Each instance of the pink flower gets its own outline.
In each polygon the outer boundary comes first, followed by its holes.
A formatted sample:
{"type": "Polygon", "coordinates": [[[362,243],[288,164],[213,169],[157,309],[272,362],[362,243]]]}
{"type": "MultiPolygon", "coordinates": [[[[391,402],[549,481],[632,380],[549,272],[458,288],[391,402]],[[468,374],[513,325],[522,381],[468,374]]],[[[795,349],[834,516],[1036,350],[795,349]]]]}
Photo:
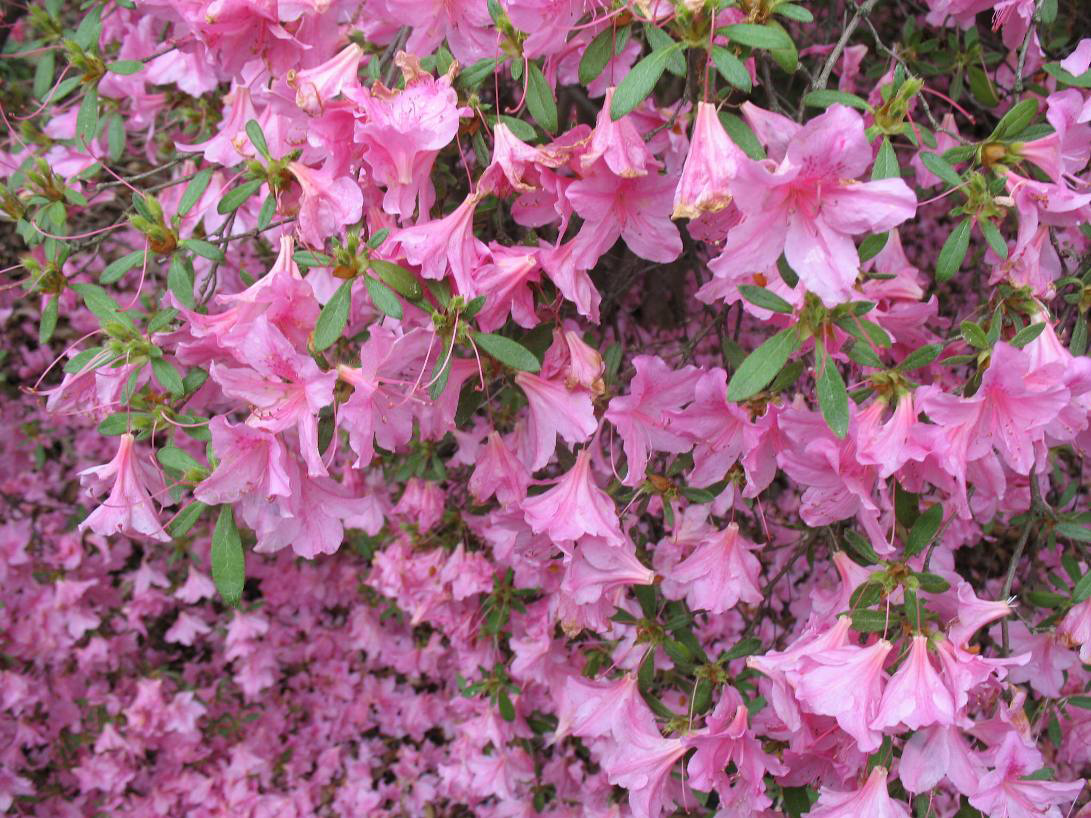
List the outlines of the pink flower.
{"type": "Polygon", "coordinates": [[[225,115],[216,134],[208,140],[193,144],[175,143],[179,151],[203,152],[205,159],[209,162],[231,167],[246,159],[255,157],[256,151],[244,129],[249,120],[258,118],[252,101],[250,88],[243,86],[236,86],[224,97],[225,111],[230,104],[230,112],[225,115]]]}
{"type": "Polygon", "coordinates": [[[590,454],[586,448],[578,452],[574,466],[548,491],[525,500],[522,504],[525,520],[535,534],[545,533],[553,542],[564,550],[572,543],[587,535],[599,536],[610,545],[621,546],[625,544],[612,499],[594,483],[590,470],[590,454]]]}
{"type": "Polygon", "coordinates": [[[663,582],[663,594],[673,600],[684,596],[691,609],[708,611],[712,614],[720,614],[734,607],[740,601],[755,605],[763,599],[757,582],[762,565],[750,552],[754,545],[741,536],[738,525],[732,521],[724,531],[713,534],[699,544],[692,554],[673,567],[663,582]]]}
{"type": "Polygon", "coordinates": [[[910,814],[903,804],[890,798],[887,788],[887,771],[884,767],[876,766],[872,770],[862,789],[850,793],[822,788],[818,802],[808,814],[811,818],[900,818],[909,818],[910,814]]]}
{"type": "Polygon", "coordinates": [[[849,645],[809,654],[801,667],[789,676],[801,705],[810,712],[835,717],[840,727],[853,737],[862,752],[872,752],[881,744],[881,734],[871,725],[878,714],[885,679],[883,664],[892,647],[891,642],[881,639],[865,649],[849,645]]]}
{"type": "Polygon", "coordinates": [[[300,450],[312,475],[325,475],[326,469],[318,450],[317,415],[320,409],[332,402],[336,372],[322,373],[311,358],[297,353],[284,336],[262,315],[254,320],[249,342],[239,349],[240,359],[249,366],[241,369],[213,362],[210,368],[211,375],[227,396],[248,401],[255,409],[249,422],[251,426],[277,433],[295,426],[299,436],[300,450]]]}
{"type": "Polygon", "coordinates": [[[1018,735],[1014,732],[1008,732],[996,756],[993,769],[981,778],[977,790],[969,799],[970,804],[987,815],[1008,818],[1061,818],[1065,813],[1056,805],[1064,805],[1067,811],[1084,789],[1084,781],[1058,782],[1046,780],[1026,780],[1025,776],[1037,771],[1041,758],[1037,752],[1027,753],[1018,735]],[[1037,756],[1037,763],[1030,763],[1032,756],[1037,756]]]}
{"type": "Polygon", "coordinates": [[[598,537],[588,536],[583,538],[575,549],[561,585],[562,592],[568,594],[577,604],[594,604],[604,595],[631,585],[650,585],[656,574],[637,559],[633,545],[628,541],[619,546],[598,537]]]}
{"type": "Polygon", "coordinates": [[[610,114],[610,110],[614,89],[609,88],[598,115],[589,149],[581,158],[581,166],[586,170],[590,169],[600,157],[612,173],[625,178],[644,176],[655,167],[655,162],[634,124],[632,116],[627,115],[615,121],[610,114]]]}
{"type": "Polygon", "coordinates": [[[288,85],[296,90],[295,102],[297,106],[311,116],[320,115],[326,103],[341,93],[346,86],[358,86],[357,70],[364,53],[358,45],[350,44],[333,57],[320,65],[300,71],[290,71],[287,78],[288,85]]]}
{"type": "Polygon", "coordinates": [[[478,502],[485,502],[495,494],[498,501],[503,505],[517,504],[524,500],[530,480],[529,470],[514,456],[497,432],[492,431],[477,460],[475,468],[468,482],[468,487],[471,493],[478,502]]]}
{"type": "Polygon", "coordinates": [[[739,161],[743,154],[730,139],[719,120],[715,106],[699,101],[690,146],[675,192],[672,219],[685,218],[694,219],[707,212],[714,213],[722,210],[732,201],[731,184],[737,174],[739,161]]]}
{"type": "Polygon", "coordinates": [[[938,724],[916,732],[904,745],[898,769],[898,777],[907,790],[912,793],[926,792],[936,786],[944,776],[964,795],[971,795],[977,790],[978,784],[986,768],[978,756],[972,751],[966,738],[958,727],[938,724]]]}
{"type": "Polygon", "coordinates": [[[163,491],[163,481],[151,465],[137,456],[134,450],[135,438],[129,432],[120,436],[117,453],[109,463],[83,470],[80,474],[81,484],[97,495],[112,481],[110,492],[106,499],[80,523],[79,530],[88,529],[105,536],[119,533],[131,537],[141,535],[162,542],[169,542],[170,538],[160,523],[148,489],[163,491]]]}
{"type": "Polygon", "coordinates": [[[597,683],[576,675],[565,676],[558,702],[558,723],[554,733],[553,744],[568,735],[590,738],[609,736],[620,742],[627,741],[635,734],[658,735],[655,719],[640,693],[635,675],[626,675],[609,683],[597,683]]]}
{"type": "Polygon", "coordinates": [[[928,657],[928,638],[921,633],[912,637],[909,652],[902,665],[888,683],[875,718],[871,723],[872,728],[880,731],[905,729],[914,730],[934,724],[953,724],[956,716],[956,705],[953,697],[928,657]]]}
{"type": "Polygon", "coordinates": [[[353,224],[361,219],[363,196],[358,183],[351,177],[343,176],[335,178],[332,172],[325,169],[314,169],[293,161],[288,167],[299,183],[301,190],[299,210],[299,236],[310,247],[323,248],[327,239],[340,233],[342,226],[353,224]]]}
{"type": "MultiPolygon", "coordinates": [[[[359,96],[364,115],[356,127],[356,139],[364,145],[364,159],[370,168],[373,181],[387,187],[383,202],[384,211],[408,219],[413,215],[418,198],[421,218],[426,217],[436,197],[430,175],[435,156],[456,136],[460,112],[457,96],[451,86],[452,76],[444,76],[437,80],[421,70],[417,59],[400,51],[396,58],[406,80],[404,90],[390,91],[377,83],[368,94],[359,96]]],[[[416,16],[402,19],[421,19],[416,16]]]]}
{"type": "Polygon", "coordinates": [[[1069,645],[1074,648],[1078,646],[1080,661],[1086,664],[1091,664],[1091,599],[1079,603],[1071,608],[1058,626],[1058,633],[1064,637],[1069,645]]]}
{"type": "Polygon", "coordinates": [[[216,470],[193,490],[195,498],[209,505],[232,503],[254,495],[266,502],[274,496],[286,497],[290,495],[289,479],[284,465],[285,451],[278,438],[270,432],[243,424],[231,425],[224,416],[216,416],[209,423],[213,448],[219,461],[216,470]]]}
{"type": "Polygon", "coordinates": [[[635,486],[644,480],[650,451],[681,453],[691,447],[685,437],[667,427],[668,412],[678,410],[692,399],[694,387],[702,372],[695,367],[687,366],[675,371],[658,356],[641,355],[633,358],[634,375],[631,382],[629,395],[612,398],[604,417],[616,427],[623,441],[627,464],[624,485],[635,486]]]}
{"type": "Polygon", "coordinates": [[[558,435],[570,445],[588,440],[598,428],[590,391],[582,386],[570,388],[564,383],[521,371],[514,379],[526,395],[529,406],[527,433],[528,450],[524,460],[531,471],[536,471],[546,465],[553,456],[558,435]]]}
{"type": "Polygon", "coordinates": [[[455,281],[458,293],[468,299],[476,297],[478,289],[472,277],[488,256],[488,247],[474,236],[472,219],[481,194],[470,194],[449,216],[433,221],[424,221],[399,231],[391,238],[391,242],[399,245],[410,263],[421,267],[421,276],[430,279],[443,279],[449,270],[455,281]]]}
{"type": "Polygon", "coordinates": [[[784,159],[778,165],[742,160],[734,201],[747,218],[730,232],[722,254],[709,265],[715,276],[726,277],[734,270],[765,272],[774,266],[782,251],[806,287],[830,307],[851,299],[860,264],[851,236],[886,231],[915,215],[916,198],[901,178],[864,182],[847,181],[861,175],[870,163],[871,153],[860,113],[841,105],[833,105],[823,114],[807,123],[788,143],[784,159]]]}
{"type": "Polygon", "coordinates": [[[667,807],[671,796],[666,792],[673,766],[689,749],[680,738],[663,739],[657,731],[653,733],[635,732],[624,742],[618,744],[615,748],[601,763],[610,783],[629,789],[629,804],[634,818],[658,818],[667,807]]]}

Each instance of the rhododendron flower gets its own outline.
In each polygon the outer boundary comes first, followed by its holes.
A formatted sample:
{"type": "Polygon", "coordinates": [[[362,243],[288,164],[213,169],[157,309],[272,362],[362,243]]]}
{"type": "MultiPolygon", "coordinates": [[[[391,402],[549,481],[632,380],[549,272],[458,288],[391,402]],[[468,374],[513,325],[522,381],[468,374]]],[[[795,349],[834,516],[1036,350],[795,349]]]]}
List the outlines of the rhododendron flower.
{"type": "Polygon", "coordinates": [[[499,502],[504,505],[518,504],[526,497],[527,489],[531,478],[526,466],[519,461],[496,432],[491,432],[468,483],[469,490],[479,502],[484,502],[495,494],[499,502]]]}
{"type": "Polygon", "coordinates": [[[635,732],[626,741],[618,744],[614,752],[602,761],[603,767],[611,783],[624,787],[629,791],[629,804],[634,818],[657,818],[668,805],[670,795],[667,791],[670,780],[670,774],[676,762],[686,753],[688,748],[680,738],[664,739],[656,733],[635,732]]]}
{"type": "Polygon", "coordinates": [[[1028,753],[1016,733],[1008,732],[994,760],[994,768],[980,779],[977,791],[968,799],[972,806],[988,815],[1002,815],[1011,818],[1060,818],[1066,813],[1057,805],[1063,805],[1067,811],[1085,787],[1084,781],[1060,782],[1045,780],[1026,780],[1027,776],[1037,771],[1042,757],[1036,752],[1028,753]]]}
{"type": "Polygon", "coordinates": [[[669,598],[685,598],[690,608],[720,614],[734,607],[740,601],[754,605],[763,599],[758,584],[760,563],[750,552],[754,545],[740,535],[737,523],[730,523],[724,531],[709,536],[686,558],[673,567],[663,584],[663,594],[669,598]]]}
{"type": "Polygon", "coordinates": [[[850,299],[860,263],[851,235],[886,231],[914,216],[917,199],[901,178],[862,182],[847,181],[862,175],[872,159],[860,113],[841,105],[833,105],[822,115],[808,122],[788,143],[784,159],[775,166],[740,160],[739,180],[735,187],[735,202],[747,218],[730,232],[722,254],[709,265],[716,276],[724,277],[737,268],[762,273],[773,267],[782,251],[806,288],[830,307],[850,299]]]}
{"type": "Polygon", "coordinates": [[[846,792],[823,789],[815,806],[808,814],[814,818],[860,818],[864,816],[874,816],[874,818],[909,818],[910,814],[906,807],[891,798],[887,788],[887,771],[884,767],[876,766],[872,770],[863,787],[859,791],[846,792]]]}
{"type": "Polygon", "coordinates": [[[143,536],[163,542],[171,541],[160,522],[149,491],[158,492],[163,491],[163,481],[154,468],[139,457],[135,450],[135,438],[131,433],[126,433],[120,436],[116,455],[109,463],[83,470],[80,474],[81,484],[93,494],[100,494],[109,484],[110,490],[105,500],[79,524],[80,530],[88,529],[103,535],[119,533],[129,536],[143,536]]]}
{"type": "Polygon", "coordinates": [[[195,488],[194,495],[203,502],[210,505],[235,502],[255,496],[263,500],[271,499],[275,495],[288,498],[291,490],[284,464],[285,451],[277,436],[267,431],[242,424],[233,425],[222,416],[216,416],[209,424],[213,447],[219,461],[215,471],[195,488]]]}
{"type": "Polygon", "coordinates": [[[591,604],[598,601],[602,595],[630,585],[650,585],[655,577],[655,573],[640,563],[630,542],[619,546],[599,537],[587,536],[582,538],[572,557],[561,585],[561,590],[579,604],[591,604]]]}
{"type": "Polygon", "coordinates": [[[362,216],[363,196],[356,181],[350,177],[335,177],[331,171],[313,169],[293,161],[288,167],[300,185],[299,224],[300,237],[308,246],[323,247],[327,238],[340,232],[342,226],[356,223],[362,216]]]}
{"type": "Polygon", "coordinates": [[[955,725],[937,725],[915,732],[904,745],[898,769],[899,778],[908,791],[915,793],[925,792],[933,788],[945,777],[964,795],[970,795],[977,791],[978,784],[986,769],[985,765],[971,749],[961,731],[955,725]]]}
{"type": "Polygon", "coordinates": [[[881,731],[900,727],[915,730],[934,724],[946,725],[954,723],[956,712],[955,700],[928,657],[928,638],[920,633],[912,637],[909,652],[902,665],[888,683],[875,718],[869,726],[881,731]]]}
{"type": "Polygon", "coordinates": [[[581,156],[581,166],[589,171],[600,157],[612,173],[625,178],[644,176],[655,169],[654,160],[634,124],[631,116],[625,116],[615,122],[610,111],[614,89],[607,90],[603,105],[598,115],[588,151],[581,156]]]}
{"type": "Polygon", "coordinates": [[[690,148],[675,191],[672,219],[685,218],[693,219],[705,212],[715,213],[724,209],[732,200],[731,183],[737,174],[739,159],[744,155],[729,138],[718,118],[715,106],[705,102],[698,102],[690,148]]]}
{"type": "Polygon", "coordinates": [[[527,499],[522,503],[525,519],[534,532],[547,534],[554,543],[563,548],[587,535],[599,537],[612,546],[622,546],[625,542],[613,503],[609,496],[595,484],[590,469],[590,451],[584,448],[577,455],[574,465],[549,491],[527,499]]]}
{"type": "Polygon", "coordinates": [[[458,293],[468,299],[473,298],[477,293],[477,287],[473,279],[474,273],[488,256],[488,247],[473,234],[473,221],[474,211],[480,199],[480,194],[472,194],[448,216],[434,221],[423,221],[414,226],[400,230],[391,240],[400,245],[408,261],[421,267],[421,276],[431,279],[443,279],[449,269],[455,281],[458,293]]]}
{"type": "Polygon", "coordinates": [[[546,465],[553,456],[558,435],[569,445],[585,441],[597,430],[590,390],[580,386],[571,388],[564,383],[544,378],[530,373],[521,372],[516,375],[515,381],[525,393],[529,405],[527,466],[533,472],[546,465]]]}
{"type": "Polygon", "coordinates": [[[358,84],[357,69],[364,54],[361,48],[355,44],[350,44],[333,57],[320,65],[297,72],[289,72],[287,82],[296,92],[295,99],[297,106],[312,116],[321,113],[325,103],[337,96],[345,86],[358,84]]]}

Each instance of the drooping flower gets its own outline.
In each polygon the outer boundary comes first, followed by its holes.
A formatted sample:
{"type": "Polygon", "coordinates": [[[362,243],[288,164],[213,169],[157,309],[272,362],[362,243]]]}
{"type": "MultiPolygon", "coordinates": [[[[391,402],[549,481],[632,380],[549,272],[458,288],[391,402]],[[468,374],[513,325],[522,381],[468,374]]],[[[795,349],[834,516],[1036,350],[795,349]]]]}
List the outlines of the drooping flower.
{"type": "Polygon", "coordinates": [[[522,503],[523,513],[527,523],[536,534],[545,533],[559,547],[565,548],[588,534],[599,537],[612,546],[622,546],[625,542],[612,499],[595,484],[590,469],[590,452],[584,448],[577,455],[574,465],[549,491],[529,498],[522,503]]]}
{"type": "Polygon", "coordinates": [[[352,224],[360,220],[363,206],[363,195],[358,184],[353,178],[346,176],[335,177],[331,170],[310,168],[298,162],[291,162],[288,167],[299,183],[301,190],[299,206],[299,233],[302,240],[311,247],[323,248],[328,238],[339,234],[343,226],[352,224]]]}
{"type": "Polygon", "coordinates": [[[194,489],[194,497],[209,505],[232,503],[255,496],[264,502],[275,496],[288,497],[290,493],[289,479],[284,465],[285,451],[277,436],[265,430],[242,424],[233,425],[223,416],[216,416],[209,423],[213,447],[219,461],[216,469],[194,489]]]}
{"type": "Polygon", "coordinates": [[[928,657],[928,638],[920,633],[912,636],[909,652],[902,665],[888,683],[875,718],[871,723],[871,728],[882,731],[903,728],[914,730],[935,724],[946,725],[955,723],[956,707],[954,698],[928,657]]]}
{"type": "Polygon", "coordinates": [[[569,387],[566,383],[525,372],[519,372],[514,379],[526,395],[529,406],[527,441],[528,450],[524,461],[532,472],[546,465],[553,456],[558,435],[570,445],[587,441],[599,426],[595,418],[590,390],[581,386],[569,387]]]}
{"type": "Polygon", "coordinates": [[[561,590],[579,604],[594,604],[605,594],[633,585],[650,585],[655,577],[655,572],[644,566],[637,558],[632,543],[626,542],[618,546],[596,536],[584,536],[575,549],[561,585],[561,590]]]}
{"type": "Polygon", "coordinates": [[[904,805],[890,797],[887,787],[887,769],[880,766],[875,766],[861,790],[848,792],[838,791],[822,788],[818,802],[808,815],[812,818],[862,818],[866,815],[870,818],[909,818],[910,814],[904,805]]]}
{"type": "Polygon", "coordinates": [[[685,218],[694,219],[705,213],[714,213],[723,210],[732,200],[731,184],[738,171],[739,158],[743,155],[740,149],[731,141],[719,120],[715,106],[706,102],[699,102],[690,147],[675,192],[672,219],[685,218]]]}
{"type": "Polygon", "coordinates": [[[750,551],[754,546],[740,534],[738,525],[732,521],[722,532],[714,533],[697,546],[693,553],[673,567],[663,583],[663,594],[669,598],[685,598],[691,609],[708,611],[712,614],[720,614],[734,607],[740,601],[754,605],[763,599],[758,583],[761,565],[750,551]]]}
{"type": "Polygon", "coordinates": [[[110,489],[107,498],[79,524],[80,530],[88,529],[105,536],[119,533],[131,537],[142,535],[157,541],[167,542],[171,539],[161,525],[149,488],[157,492],[163,491],[163,482],[157,471],[138,456],[134,449],[135,439],[131,433],[120,435],[117,453],[109,463],[83,470],[80,474],[80,483],[94,494],[100,494],[108,484],[110,489]]]}

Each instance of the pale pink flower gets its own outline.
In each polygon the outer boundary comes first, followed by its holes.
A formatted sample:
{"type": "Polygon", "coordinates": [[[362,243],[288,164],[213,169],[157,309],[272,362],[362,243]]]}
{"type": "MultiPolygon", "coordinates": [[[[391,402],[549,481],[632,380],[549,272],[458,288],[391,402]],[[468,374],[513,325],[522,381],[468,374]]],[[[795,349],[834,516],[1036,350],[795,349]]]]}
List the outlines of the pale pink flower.
{"type": "Polygon", "coordinates": [[[162,542],[170,542],[170,537],[162,527],[149,490],[163,491],[163,481],[153,466],[138,456],[134,448],[135,439],[131,433],[120,435],[117,453],[109,463],[83,470],[80,474],[80,483],[94,494],[100,494],[109,484],[110,492],[106,499],[79,524],[80,530],[88,529],[102,535],[121,534],[132,537],[141,535],[162,542]]]}
{"type": "Polygon", "coordinates": [[[672,218],[697,218],[703,213],[714,213],[725,209],[732,200],[731,185],[737,173],[739,160],[744,155],[728,136],[718,118],[716,107],[706,102],[699,102],[690,147],[675,191],[672,218]]]}
{"type": "Polygon", "coordinates": [[[850,792],[838,791],[822,788],[817,805],[807,814],[812,818],[902,818],[910,818],[910,813],[902,803],[891,799],[887,787],[887,769],[877,765],[872,770],[862,789],[850,792]]]}
{"type": "Polygon", "coordinates": [[[536,471],[546,465],[553,456],[558,435],[570,445],[586,441],[594,434],[598,427],[590,391],[582,386],[569,387],[566,383],[525,372],[519,372],[514,379],[526,395],[529,406],[527,433],[528,450],[524,459],[530,471],[536,471]]]}
{"type": "Polygon", "coordinates": [[[548,491],[525,500],[522,504],[525,520],[535,534],[544,533],[562,549],[588,535],[600,537],[611,546],[622,546],[625,542],[612,499],[594,483],[590,470],[590,450],[584,449],[578,452],[574,466],[548,491]]]}
{"type": "Polygon", "coordinates": [[[708,610],[711,614],[720,614],[732,608],[740,601],[755,605],[763,599],[758,583],[761,565],[751,552],[753,545],[740,534],[738,525],[732,522],[723,531],[714,533],[704,539],[690,555],[672,568],[663,581],[663,594],[669,598],[675,599],[684,597],[692,610],[708,610]]]}
{"type": "Polygon", "coordinates": [[[953,697],[928,657],[928,638],[921,633],[912,637],[909,652],[900,668],[890,680],[880,702],[878,712],[870,725],[874,729],[882,731],[907,729],[915,730],[934,724],[953,724],[956,716],[956,705],[953,697]]]}

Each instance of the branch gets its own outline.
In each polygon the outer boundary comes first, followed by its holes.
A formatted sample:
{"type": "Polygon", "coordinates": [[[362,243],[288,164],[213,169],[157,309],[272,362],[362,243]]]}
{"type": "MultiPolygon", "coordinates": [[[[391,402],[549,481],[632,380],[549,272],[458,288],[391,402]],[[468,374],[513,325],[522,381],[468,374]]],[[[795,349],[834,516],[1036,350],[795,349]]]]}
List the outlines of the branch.
{"type": "Polygon", "coordinates": [[[863,4],[857,7],[853,17],[845,27],[839,40],[834,49],[829,55],[822,69],[811,84],[811,90],[817,90],[825,88],[835,64],[861,20],[872,11],[879,0],[866,0],[863,4]]]}

